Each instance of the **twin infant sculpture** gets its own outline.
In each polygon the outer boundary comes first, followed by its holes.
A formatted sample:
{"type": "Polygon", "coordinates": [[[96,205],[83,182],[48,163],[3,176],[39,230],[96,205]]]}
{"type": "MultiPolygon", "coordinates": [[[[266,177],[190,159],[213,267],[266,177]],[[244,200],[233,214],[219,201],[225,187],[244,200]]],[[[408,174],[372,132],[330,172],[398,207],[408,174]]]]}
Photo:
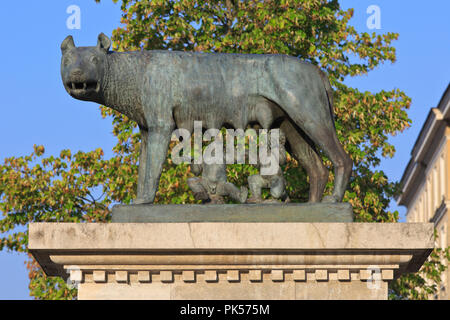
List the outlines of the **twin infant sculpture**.
{"type": "MultiPolygon", "coordinates": [[[[245,130],[248,125],[256,123],[264,129],[280,128],[280,156],[282,161],[286,153],[284,147],[305,169],[310,178],[309,202],[341,202],[352,171],[352,161],[339,142],[334,125],[333,94],[328,78],[317,66],[286,55],[268,54],[234,54],[182,52],[166,50],[127,52],[110,52],[111,41],[106,35],[100,33],[96,47],[76,47],[71,35],[62,42],[61,76],[66,91],[76,99],[95,102],[111,108],[123,114],[137,123],[141,133],[141,144],[136,203],[153,203],[168,150],[173,130],[183,128],[192,133],[195,121],[201,121],[204,129],[228,127],[245,130]],[[321,149],[332,162],[335,174],[333,194],[322,198],[323,192],[328,179],[328,172],[316,149],[321,149]]],[[[249,177],[249,186],[252,196],[247,200],[248,190],[244,188],[239,189],[226,180],[226,165],[192,165],[192,171],[201,176],[189,179],[188,184],[198,199],[222,203],[224,194],[239,202],[261,202],[261,188],[270,188],[272,198],[288,201],[282,170],[270,176],[257,175],[249,177]]]]}
{"type": "MultiPolygon", "coordinates": [[[[201,173],[201,177],[189,178],[187,181],[189,187],[193,192],[196,199],[201,200],[205,203],[221,204],[224,203],[224,196],[228,196],[233,200],[240,203],[259,203],[263,202],[262,195],[262,189],[268,188],[273,199],[266,201],[270,202],[279,199],[285,202],[289,202],[289,198],[286,191],[286,182],[282,170],[280,166],[286,163],[285,135],[280,131],[277,136],[279,140],[277,144],[273,149],[278,152],[277,162],[273,171],[267,174],[262,170],[257,174],[249,176],[248,183],[252,195],[248,200],[248,189],[245,187],[238,188],[233,184],[227,181],[226,168],[226,160],[219,163],[205,164],[191,164],[191,171],[198,177],[201,173]]],[[[261,168],[270,164],[265,164],[258,160],[257,165],[261,168]]],[[[271,139],[269,135],[268,140],[269,149],[273,147],[270,143],[271,139]]]]}

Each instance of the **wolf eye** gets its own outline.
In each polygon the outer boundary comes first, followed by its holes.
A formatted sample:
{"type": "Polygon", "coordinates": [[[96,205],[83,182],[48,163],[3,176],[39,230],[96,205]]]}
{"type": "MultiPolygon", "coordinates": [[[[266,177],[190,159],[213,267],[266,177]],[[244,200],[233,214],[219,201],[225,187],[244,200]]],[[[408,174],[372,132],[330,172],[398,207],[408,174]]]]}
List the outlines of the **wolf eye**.
{"type": "Polygon", "coordinates": [[[91,62],[95,64],[97,64],[99,60],[98,60],[97,56],[92,56],[90,59],[91,62]]]}

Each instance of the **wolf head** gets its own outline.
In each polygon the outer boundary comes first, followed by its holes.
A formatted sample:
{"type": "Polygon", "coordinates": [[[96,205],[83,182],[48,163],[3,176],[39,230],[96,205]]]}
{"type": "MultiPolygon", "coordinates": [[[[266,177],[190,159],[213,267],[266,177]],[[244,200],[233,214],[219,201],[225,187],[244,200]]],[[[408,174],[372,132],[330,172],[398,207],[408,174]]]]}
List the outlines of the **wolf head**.
{"type": "Polygon", "coordinates": [[[111,40],[102,33],[98,37],[98,41],[97,46],[87,47],[76,47],[73,40],[72,36],[68,36],[61,44],[62,57],[61,64],[61,74],[63,83],[66,90],[71,96],[77,99],[98,102],[100,98],[100,91],[104,79],[107,53],[111,45],[111,40]]]}

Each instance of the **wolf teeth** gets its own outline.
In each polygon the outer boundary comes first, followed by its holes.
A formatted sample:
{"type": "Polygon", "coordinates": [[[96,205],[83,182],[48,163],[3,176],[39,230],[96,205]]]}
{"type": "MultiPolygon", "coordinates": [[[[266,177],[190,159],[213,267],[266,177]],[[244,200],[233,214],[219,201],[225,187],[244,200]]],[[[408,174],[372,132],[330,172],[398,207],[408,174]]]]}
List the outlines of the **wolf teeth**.
{"type": "Polygon", "coordinates": [[[86,82],[80,83],[82,82],[70,82],[68,83],[67,84],[68,88],[69,88],[72,90],[98,90],[100,85],[100,83],[98,82],[92,83],[86,82]]]}

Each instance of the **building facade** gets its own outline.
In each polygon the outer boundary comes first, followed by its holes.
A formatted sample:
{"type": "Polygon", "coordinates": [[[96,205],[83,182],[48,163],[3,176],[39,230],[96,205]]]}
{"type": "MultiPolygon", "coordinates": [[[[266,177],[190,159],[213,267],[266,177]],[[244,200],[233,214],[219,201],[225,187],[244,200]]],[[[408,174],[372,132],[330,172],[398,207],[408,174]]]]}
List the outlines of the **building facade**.
{"type": "MultiPolygon", "coordinates": [[[[447,248],[450,242],[449,225],[450,191],[450,84],[443,95],[437,107],[431,109],[412,150],[410,160],[401,179],[402,193],[397,199],[398,204],[407,206],[406,220],[411,223],[418,222],[433,222],[435,226],[438,236],[435,247],[447,248]]],[[[450,299],[450,273],[447,269],[442,276],[442,281],[435,299],[450,299]]]]}

